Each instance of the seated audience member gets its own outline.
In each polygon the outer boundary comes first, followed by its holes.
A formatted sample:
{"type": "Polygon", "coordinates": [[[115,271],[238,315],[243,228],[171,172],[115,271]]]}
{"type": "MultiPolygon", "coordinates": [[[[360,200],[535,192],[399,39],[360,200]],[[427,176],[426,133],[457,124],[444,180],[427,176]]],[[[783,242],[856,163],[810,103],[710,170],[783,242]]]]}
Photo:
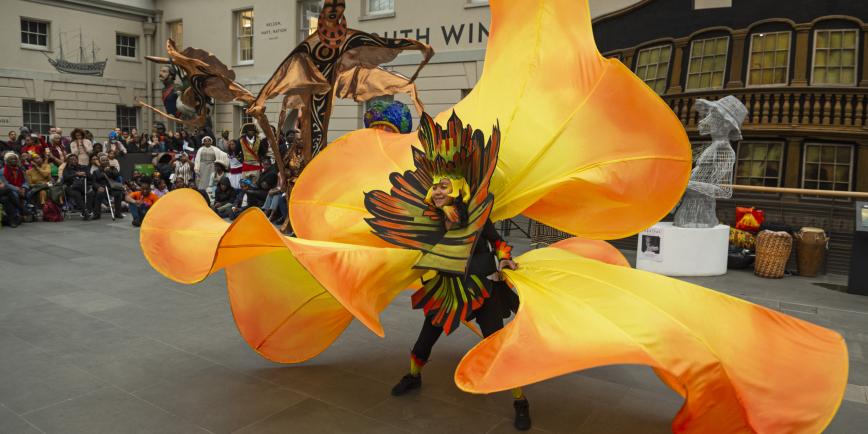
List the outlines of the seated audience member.
{"type": "Polygon", "coordinates": [[[133,218],[132,225],[136,227],[140,226],[147,212],[150,208],[159,198],[151,190],[151,179],[148,177],[141,177],[139,185],[140,191],[131,192],[126,195],[126,201],[129,205],[130,212],[133,218]]]}
{"type": "Polygon", "coordinates": [[[89,160],[88,173],[92,175],[95,172],[99,169],[99,154],[101,153],[94,153],[90,158],[89,160]]]}
{"type": "Polygon", "coordinates": [[[228,177],[223,177],[218,182],[217,188],[215,192],[212,208],[220,217],[227,218],[231,216],[233,205],[234,207],[237,191],[232,187],[228,177]]]}
{"type": "Polygon", "coordinates": [[[179,177],[175,177],[174,179],[173,186],[172,190],[183,189],[181,188],[186,188],[188,187],[183,178],[179,177]]]}
{"type": "Polygon", "coordinates": [[[119,172],[120,172],[120,164],[114,151],[108,151],[108,152],[104,154],[106,155],[109,161],[110,166],[114,168],[119,172]]]}
{"type": "Polygon", "coordinates": [[[171,177],[174,173],[173,158],[170,153],[162,153],[155,156],[152,162],[155,167],[156,172],[159,172],[159,176],[168,183],[171,177]]]}
{"type": "Polygon", "coordinates": [[[70,154],[67,159],[62,175],[62,182],[65,187],[65,193],[66,197],[77,209],[81,211],[82,218],[86,221],[92,218],[90,210],[93,208],[94,199],[94,195],[91,190],[93,183],[92,179],[87,167],[79,164],[76,155],[70,154]]]}
{"type": "Polygon", "coordinates": [[[53,134],[49,136],[49,141],[45,151],[45,158],[52,166],[52,172],[53,176],[59,176],[58,168],[65,163],[67,154],[65,146],[63,145],[62,138],[59,134],[53,134]]]}
{"type": "Polygon", "coordinates": [[[94,220],[101,218],[101,205],[105,200],[106,204],[114,207],[114,214],[116,218],[123,218],[121,207],[124,197],[125,189],[120,174],[115,168],[111,166],[107,155],[104,153],[99,156],[99,168],[93,174],[95,200],[92,212],[94,220]],[[109,205],[109,196],[111,200],[109,205]]]}
{"type": "Polygon", "coordinates": [[[158,178],[154,180],[153,192],[156,196],[160,198],[167,194],[168,194],[169,190],[165,180],[161,179],[162,178],[158,178]]]}
{"type": "Polygon", "coordinates": [[[105,144],[104,148],[104,152],[112,151],[119,157],[121,157],[127,153],[127,150],[121,138],[121,135],[117,131],[113,131],[109,133],[108,141],[105,144]]]}
{"type": "Polygon", "coordinates": [[[38,155],[32,158],[31,168],[26,171],[27,182],[31,187],[28,199],[40,207],[45,204],[48,196],[48,190],[52,182],[51,171],[51,165],[38,155]]]}
{"type": "Polygon", "coordinates": [[[267,192],[260,189],[254,184],[253,180],[246,178],[241,181],[241,190],[237,195],[232,210],[231,219],[235,219],[240,213],[249,208],[254,207],[261,207],[264,203],[267,193],[267,192]]]}
{"type": "Polygon", "coordinates": [[[44,148],[43,146],[34,135],[29,135],[24,138],[24,145],[21,149],[22,154],[26,153],[30,153],[40,155],[44,155],[44,148]]]}
{"type": "Polygon", "coordinates": [[[3,181],[12,191],[20,206],[24,207],[25,200],[30,189],[30,186],[27,182],[25,171],[21,166],[20,157],[16,154],[12,152],[7,152],[4,157],[4,165],[2,173],[3,181]]]}
{"type": "MultiPolygon", "coordinates": [[[[10,227],[16,227],[20,225],[22,221],[22,216],[24,209],[19,198],[19,189],[8,182],[4,174],[6,167],[5,164],[0,174],[0,203],[3,207],[3,224],[10,227]]],[[[13,153],[9,150],[7,155],[13,153]]]]}

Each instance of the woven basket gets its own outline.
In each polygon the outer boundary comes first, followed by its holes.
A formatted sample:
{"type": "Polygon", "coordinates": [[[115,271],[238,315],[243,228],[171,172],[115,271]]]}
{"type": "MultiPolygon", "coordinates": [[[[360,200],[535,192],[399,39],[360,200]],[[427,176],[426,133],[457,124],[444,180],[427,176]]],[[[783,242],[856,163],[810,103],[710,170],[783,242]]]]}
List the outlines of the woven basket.
{"type": "Polygon", "coordinates": [[[764,230],[757,236],[756,252],[755,275],[766,278],[783,278],[786,266],[789,259],[793,244],[792,236],[785,232],[775,232],[764,230]]]}

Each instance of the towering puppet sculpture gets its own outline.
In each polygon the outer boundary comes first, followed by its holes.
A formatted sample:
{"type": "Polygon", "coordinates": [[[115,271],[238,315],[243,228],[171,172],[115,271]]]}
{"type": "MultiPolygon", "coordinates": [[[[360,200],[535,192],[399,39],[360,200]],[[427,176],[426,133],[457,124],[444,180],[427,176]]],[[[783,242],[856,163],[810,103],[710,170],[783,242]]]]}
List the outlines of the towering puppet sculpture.
{"type": "MultiPolygon", "coordinates": [[[[332,143],[309,164],[296,185],[289,209],[297,238],[283,237],[256,208],[246,211],[231,225],[214,215],[196,192],[182,190],[168,194],[147,215],[140,234],[143,251],[154,268],[175,281],[193,284],[224,268],[232,311],[242,337],[259,355],[278,362],[293,363],[311,359],[332,344],[354,318],[382,337],[379,315],[401,290],[418,290],[413,302],[426,312],[426,324],[452,330],[461,320],[492,319],[480,311],[495,297],[521,300],[514,319],[470,350],[455,369],[455,384],[471,393],[488,393],[512,389],[579,370],[611,364],[642,364],[652,367],[663,381],[686,399],[671,427],[678,433],[821,433],[840,404],[847,381],[847,349],[839,334],[784,314],[691,284],[630,268],[621,253],[602,240],[625,237],[648,227],[670,211],[686,188],[691,168],[690,146],[682,125],[666,104],[620,62],[603,59],[594,46],[587,2],[574,0],[491,1],[491,35],[482,78],[469,96],[452,109],[422,123],[417,136],[370,129],[353,132],[332,143]],[[521,213],[577,237],[512,258],[498,240],[485,234],[487,224],[521,213]],[[493,240],[493,252],[476,245],[493,240]],[[477,253],[491,260],[474,265],[477,253]],[[492,286],[502,278],[511,288],[492,286]],[[452,148],[470,150],[457,158],[452,148]]],[[[421,377],[408,379],[407,387],[421,386],[421,377]]],[[[411,362],[411,377],[422,369],[411,362]]]]}

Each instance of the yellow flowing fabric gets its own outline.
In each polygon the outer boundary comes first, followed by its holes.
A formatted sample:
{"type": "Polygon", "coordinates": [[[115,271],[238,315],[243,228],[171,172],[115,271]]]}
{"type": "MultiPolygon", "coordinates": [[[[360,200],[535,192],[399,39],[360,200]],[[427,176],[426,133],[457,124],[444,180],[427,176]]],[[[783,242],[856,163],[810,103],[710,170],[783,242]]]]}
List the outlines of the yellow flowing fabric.
{"type": "Polygon", "coordinates": [[[837,333],[764,307],[671,278],[623,267],[611,247],[600,245],[592,261],[581,254],[593,252],[594,246],[584,241],[582,250],[557,245],[528,252],[515,260],[521,265],[517,271],[505,270],[506,277],[518,292],[522,303],[514,320],[465,354],[454,375],[460,389],[480,394],[509,389],[583,369],[614,364],[640,364],[654,367],[664,380],[687,400],[673,422],[673,432],[706,433],[820,433],[829,422],[839,406],[847,381],[847,353],[844,341],[837,333]]]}
{"type": "MultiPolygon", "coordinates": [[[[655,223],[671,209],[684,191],[690,170],[690,145],[680,122],[662,100],[619,62],[602,58],[594,46],[586,0],[491,0],[491,32],[483,74],[475,89],[454,109],[465,122],[484,130],[499,122],[502,133],[500,157],[492,184],[494,221],[522,214],[585,239],[575,238],[519,257],[520,270],[505,273],[522,298],[519,312],[510,324],[472,349],[456,369],[456,383],[467,392],[489,393],[596,366],[628,363],[652,366],[664,382],[685,397],[685,405],[672,423],[675,433],[816,433],[828,424],[842,398],[847,378],[847,353],[842,338],[836,333],[767,309],[690,284],[630,269],[618,251],[600,240],[631,235],[655,223]]],[[[298,238],[282,237],[257,209],[244,212],[232,225],[217,217],[194,190],[174,191],[157,202],[142,223],[141,245],[153,268],[179,283],[195,283],[224,268],[233,312],[242,337],[262,356],[281,362],[305,361],[327,348],[354,317],[382,336],[379,314],[399,291],[417,283],[419,252],[393,248],[371,233],[364,204],[364,192],[390,189],[388,173],[413,169],[410,147],[418,144],[416,137],[363,129],[334,141],[307,166],[293,191],[290,214],[298,238]]],[[[438,115],[442,125],[452,111],[438,115]]]]}
{"type": "MultiPolygon", "coordinates": [[[[662,219],[678,201],[686,186],[691,168],[690,144],[681,123],[664,101],[618,61],[603,58],[595,48],[587,1],[567,0],[528,0],[520,2],[491,1],[491,31],[482,76],[472,92],[453,108],[465,123],[485,131],[499,121],[502,140],[498,166],[490,188],[496,200],[492,220],[500,220],[522,214],[574,235],[596,239],[614,239],[635,234],[662,219]]],[[[360,219],[366,216],[360,190],[389,189],[385,173],[413,169],[408,146],[420,147],[417,137],[364,130],[349,133],[328,146],[305,170],[294,189],[290,210],[294,231],[303,238],[382,245],[360,219]]],[[[451,111],[441,113],[436,120],[444,125],[451,111]]]]}

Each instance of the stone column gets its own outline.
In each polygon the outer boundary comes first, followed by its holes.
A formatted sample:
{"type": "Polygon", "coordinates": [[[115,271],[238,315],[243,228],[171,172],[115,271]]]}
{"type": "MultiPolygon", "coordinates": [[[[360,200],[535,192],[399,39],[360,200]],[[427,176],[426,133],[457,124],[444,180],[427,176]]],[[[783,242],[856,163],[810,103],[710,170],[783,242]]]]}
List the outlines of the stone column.
{"type": "Polygon", "coordinates": [[[672,71],[670,79],[670,86],[666,94],[677,94],[683,92],[682,79],[682,66],[684,62],[684,53],[689,43],[689,39],[685,38],[675,40],[674,49],[674,54],[672,57],[672,71]]]}
{"type": "Polygon", "coordinates": [[[794,51],[795,60],[794,67],[794,72],[792,86],[808,86],[809,82],[808,66],[810,57],[813,51],[809,45],[809,40],[811,28],[811,24],[800,24],[795,27],[796,33],[796,43],[794,51]]]}
{"type": "Polygon", "coordinates": [[[744,61],[746,45],[747,29],[743,29],[732,32],[732,52],[729,72],[730,76],[729,82],[724,86],[727,88],[742,88],[746,85],[742,79],[745,70],[744,65],[744,61]]]}
{"type": "MultiPolygon", "coordinates": [[[[146,56],[154,55],[154,46],[153,39],[157,26],[150,17],[143,25],[144,39],[144,50],[146,56]]],[[[153,98],[154,91],[153,88],[153,69],[152,62],[145,60],[145,65],[146,95],[145,100],[150,106],[155,106],[153,98]]],[[[147,113],[146,117],[147,123],[141,127],[141,131],[146,131],[150,132],[154,123],[154,113],[150,110],[142,110],[147,113]]]]}
{"type": "Polygon", "coordinates": [[[861,79],[859,82],[859,87],[868,87],[868,25],[862,26],[863,39],[863,43],[861,47],[863,51],[863,64],[861,68],[861,79]]]}
{"type": "Polygon", "coordinates": [[[858,142],[856,146],[856,157],[854,160],[857,171],[856,174],[856,184],[852,190],[857,191],[864,192],[868,191],[868,142],[858,142]]]}
{"type": "MultiPolygon", "coordinates": [[[[784,161],[782,167],[785,175],[782,179],[782,187],[793,188],[801,188],[799,181],[802,167],[801,158],[804,138],[800,137],[787,137],[784,152],[784,161]]],[[[797,199],[797,195],[789,194],[784,194],[783,197],[797,199]]]]}
{"type": "Polygon", "coordinates": [[[622,61],[627,68],[632,71],[634,60],[636,53],[636,49],[628,49],[623,52],[622,61]]]}

